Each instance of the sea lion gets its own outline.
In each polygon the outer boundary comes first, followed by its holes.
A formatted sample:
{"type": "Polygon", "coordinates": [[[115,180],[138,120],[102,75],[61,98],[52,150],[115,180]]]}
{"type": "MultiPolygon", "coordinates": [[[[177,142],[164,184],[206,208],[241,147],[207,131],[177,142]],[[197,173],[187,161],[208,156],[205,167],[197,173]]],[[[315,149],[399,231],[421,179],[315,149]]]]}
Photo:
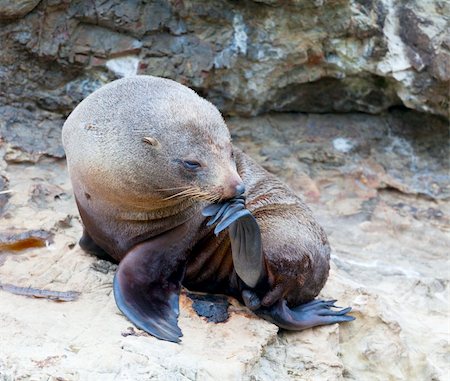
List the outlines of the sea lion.
{"type": "Polygon", "coordinates": [[[115,260],[119,265],[114,280],[114,294],[118,307],[136,326],[161,339],[177,342],[182,335],[177,323],[179,311],[178,301],[181,284],[190,290],[231,295],[242,301],[259,315],[283,328],[297,330],[315,326],[354,320],[347,314],[351,308],[332,310],[335,301],[314,300],[324,285],[329,273],[330,248],[325,233],[314,219],[308,207],[284,184],[231,144],[230,132],[217,108],[190,89],[171,80],[148,76],[135,76],[114,81],[91,94],[76,107],[64,124],[62,136],[75,198],[84,227],[84,232],[80,244],[86,251],[115,260]]]}

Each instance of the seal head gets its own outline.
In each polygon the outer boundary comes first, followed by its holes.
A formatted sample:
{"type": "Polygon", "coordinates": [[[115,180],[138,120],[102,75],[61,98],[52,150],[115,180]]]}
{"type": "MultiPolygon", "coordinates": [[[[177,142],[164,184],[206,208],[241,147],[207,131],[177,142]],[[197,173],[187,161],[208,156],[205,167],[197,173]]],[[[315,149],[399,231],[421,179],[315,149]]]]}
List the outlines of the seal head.
{"type": "Polygon", "coordinates": [[[208,203],[229,199],[243,193],[245,189],[242,180],[237,172],[229,132],[220,113],[212,104],[200,97],[190,89],[170,80],[146,76],[138,76],[113,82],[96,91],[79,104],[66,121],[63,130],[63,141],[76,199],[85,225],[95,225],[96,241],[119,262],[128,250],[137,243],[128,226],[131,221],[160,221],[145,227],[147,238],[158,235],[200,213],[201,208],[208,203]],[[110,244],[110,235],[117,236],[117,242],[110,244]],[[160,220],[170,217],[170,224],[160,220]]]}

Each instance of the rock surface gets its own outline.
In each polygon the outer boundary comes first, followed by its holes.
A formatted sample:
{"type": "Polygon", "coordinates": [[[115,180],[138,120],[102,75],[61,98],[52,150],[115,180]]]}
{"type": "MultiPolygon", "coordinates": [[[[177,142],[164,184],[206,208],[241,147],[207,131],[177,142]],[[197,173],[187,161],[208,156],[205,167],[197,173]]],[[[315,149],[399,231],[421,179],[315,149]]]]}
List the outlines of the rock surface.
{"type": "Polygon", "coordinates": [[[0,19],[10,19],[22,17],[28,13],[34,8],[36,7],[40,0],[0,0],[0,19]]]}
{"type": "MultiPolygon", "coordinates": [[[[111,288],[115,266],[85,254],[77,245],[81,229],[64,160],[48,157],[48,152],[59,149],[55,142],[43,148],[35,162],[0,160],[1,187],[11,193],[3,202],[0,230],[48,231],[54,239],[45,247],[16,252],[0,251],[0,283],[51,290],[82,292],[77,301],[61,303],[11,294],[0,290],[0,380],[146,380],[150,379],[199,380],[446,380],[449,372],[449,292],[450,200],[448,154],[448,130],[444,120],[404,110],[394,110],[382,116],[356,115],[272,114],[250,119],[234,118],[228,120],[234,141],[269,170],[281,177],[308,202],[328,233],[333,250],[331,276],[321,296],[337,298],[342,305],[352,305],[357,320],[349,324],[321,327],[298,333],[277,332],[277,327],[254,316],[245,308],[231,299],[230,318],[226,323],[210,323],[194,314],[190,298],[182,295],[180,324],[185,337],[180,345],[159,341],[132,327],[115,306],[111,288]]],[[[18,156],[22,149],[3,142],[0,146],[0,157],[7,158],[12,149],[18,156]]]]}
{"type": "Polygon", "coordinates": [[[15,107],[20,118],[46,120],[46,115],[39,115],[40,110],[65,117],[80,100],[102,84],[114,78],[138,73],[169,77],[196,89],[220,108],[225,114],[253,115],[269,111],[340,112],[358,111],[377,113],[399,104],[421,111],[448,116],[449,103],[448,90],[450,75],[450,40],[448,34],[450,11],[450,2],[442,0],[406,1],[374,0],[221,1],[179,1],[159,0],[150,2],[107,0],[81,1],[43,0],[33,9],[37,1],[22,1],[18,2],[2,1],[3,13],[12,6],[14,17],[0,21],[0,104],[15,107]]]}

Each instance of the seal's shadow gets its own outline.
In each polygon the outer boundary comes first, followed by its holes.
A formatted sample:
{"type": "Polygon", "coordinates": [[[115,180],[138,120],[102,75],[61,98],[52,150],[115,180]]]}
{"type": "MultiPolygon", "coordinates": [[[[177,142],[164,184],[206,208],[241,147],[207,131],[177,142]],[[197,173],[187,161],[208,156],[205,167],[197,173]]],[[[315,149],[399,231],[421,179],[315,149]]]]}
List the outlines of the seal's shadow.
{"type": "Polygon", "coordinates": [[[186,296],[193,301],[192,307],[199,317],[205,317],[207,322],[219,323],[226,322],[229,318],[228,308],[230,304],[227,297],[223,295],[203,294],[199,294],[186,291],[186,296]]]}

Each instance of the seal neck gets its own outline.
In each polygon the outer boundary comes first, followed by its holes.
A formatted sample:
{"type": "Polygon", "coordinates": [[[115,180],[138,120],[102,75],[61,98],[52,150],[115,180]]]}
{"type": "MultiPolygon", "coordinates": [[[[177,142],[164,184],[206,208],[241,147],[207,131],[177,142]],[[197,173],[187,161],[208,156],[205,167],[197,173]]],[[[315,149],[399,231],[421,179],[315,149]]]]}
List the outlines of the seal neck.
{"type": "Polygon", "coordinates": [[[201,213],[201,209],[204,207],[204,203],[195,201],[186,200],[180,202],[162,203],[155,205],[148,204],[146,205],[138,205],[130,208],[130,204],[124,207],[119,206],[116,215],[120,220],[133,222],[134,221],[160,221],[169,218],[173,221],[174,217],[178,220],[187,221],[193,216],[201,213]]]}

